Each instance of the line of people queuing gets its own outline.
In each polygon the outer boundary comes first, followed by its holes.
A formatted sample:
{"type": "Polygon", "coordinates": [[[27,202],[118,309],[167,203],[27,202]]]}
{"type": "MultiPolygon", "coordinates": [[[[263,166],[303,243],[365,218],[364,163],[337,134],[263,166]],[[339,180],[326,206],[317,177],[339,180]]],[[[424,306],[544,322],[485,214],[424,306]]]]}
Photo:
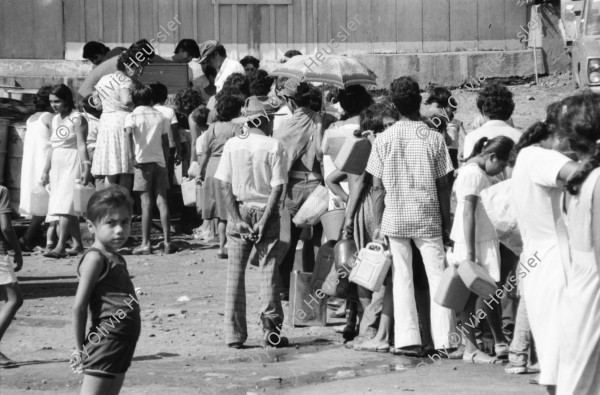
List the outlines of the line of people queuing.
{"type": "MultiPolygon", "coordinates": [[[[394,261],[384,287],[375,294],[357,286],[357,302],[347,301],[345,336],[357,351],[389,352],[406,357],[420,357],[451,349],[450,357],[485,365],[509,358],[508,374],[535,370],[528,360],[538,354],[540,374],[539,383],[558,393],[597,393],[599,332],[597,328],[599,287],[596,222],[600,215],[592,204],[600,173],[598,95],[576,95],[549,106],[546,121],[535,123],[524,134],[510,125],[514,104],[511,92],[501,84],[489,84],[477,94],[481,125],[468,133],[454,115],[456,107],[447,88],[434,88],[428,98],[429,111],[422,116],[422,95],[418,82],[407,76],[394,80],[385,96],[375,98],[361,85],[337,91],[334,97],[343,114],[340,119],[321,111],[322,91],[310,83],[271,77],[262,70],[249,70],[248,78],[242,65],[227,57],[223,46],[211,40],[198,47],[199,64],[216,71],[210,79],[216,93],[207,102],[196,88],[179,93],[176,112],[165,105],[166,88],[160,84],[143,85],[136,80],[145,66],[126,63],[149,44],[142,39],[116,58],[116,71],[99,78],[93,94],[82,101],[83,113],[76,110],[72,92],[64,85],[40,89],[38,109],[27,126],[45,132],[50,146],[36,148],[48,158],[31,180],[51,183],[50,220],[58,215],[58,244],[48,247],[47,256],[57,257],[84,252],[72,203],[73,181],[104,183],[87,209],[96,240],[79,263],[82,277],[76,298],[77,346],[80,355],[91,342],[85,339],[81,313],[90,301],[90,288],[103,269],[109,274],[125,263],[118,251],[129,235],[131,212],[129,190],[140,192],[142,212],[142,243],[133,253],[152,253],[149,235],[154,202],[160,211],[166,254],[175,251],[170,241],[168,196],[174,163],[187,160],[184,166],[199,183],[197,211],[205,222],[214,221],[219,240],[218,258],[228,259],[225,307],[225,332],[227,346],[241,349],[247,340],[245,270],[248,263],[259,265],[263,346],[283,347],[290,342],[280,335],[284,317],[281,300],[288,300],[298,241],[303,238],[302,269],[314,270],[314,249],[322,240],[320,225],[307,232],[291,221],[314,190],[325,182],[332,190],[332,207],[346,206],[343,237],[354,241],[359,249],[374,240],[387,244],[394,261]],[[481,192],[498,181],[511,178],[513,201],[524,243],[523,257],[537,256],[541,264],[520,282],[518,310],[514,298],[503,298],[501,307],[494,308],[473,293],[463,311],[454,312],[433,302],[446,264],[446,250],[451,244],[457,261],[472,260],[483,266],[499,286],[516,273],[519,258],[501,245],[481,202],[481,192]],[[373,143],[365,173],[357,177],[337,171],[322,142],[332,132],[366,137],[373,143]],[[491,332],[494,346],[486,352],[480,332],[491,332]],[[488,326],[471,320],[480,305],[488,326]],[[456,328],[461,328],[461,344],[452,344],[456,328]],[[274,108],[271,96],[276,95],[282,105],[274,108]],[[92,117],[101,103],[102,113],[96,121],[92,117]],[[452,219],[451,191],[457,201],[452,219]],[[564,153],[577,156],[578,163],[564,153]]],[[[123,340],[111,345],[112,355],[101,349],[81,365],[87,372],[101,371],[122,382],[134,349],[123,340]]],[[[125,336],[139,336],[139,315],[125,336]]],[[[132,289],[130,280],[120,283],[123,296],[132,289]]],[[[244,66],[256,69],[254,60],[244,66]]],[[[44,218],[31,221],[39,227],[44,218]]],[[[21,244],[28,247],[27,233],[21,244]]],[[[106,317],[92,316],[96,323],[106,317]]]]}

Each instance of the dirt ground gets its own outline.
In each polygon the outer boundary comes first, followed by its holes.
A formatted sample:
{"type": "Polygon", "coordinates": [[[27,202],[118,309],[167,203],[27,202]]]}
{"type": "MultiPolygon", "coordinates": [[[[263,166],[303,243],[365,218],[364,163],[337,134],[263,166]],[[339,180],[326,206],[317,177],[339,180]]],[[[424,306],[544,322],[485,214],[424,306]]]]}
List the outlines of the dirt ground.
{"type": "MultiPolygon", "coordinates": [[[[330,323],[325,327],[283,329],[291,343],[290,348],[265,351],[259,347],[261,332],[259,322],[258,271],[252,267],[247,271],[249,334],[248,349],[234,350],[225,347],[222,331],[226,261],[216,259],[216,246],[200,244],[190,236],[181,236],[191,247],[168,257],[157,254],[147,257],[126,256],[135,286],[141,288],[139,299],[142,310],[143,328],[132,365],[126,378],[122,394],[338,394],[385,394],[401,392],[428,394],[543,394],[543,389],[527,383],[531,376],[506,376],[502,366],[467,365],[460,361],[404,360],[389,354],[357,352],[345,348],[340,334],[334,332],[332,326],[341,324],[341,319],[330,323]],[[177,302],[185,295],[190,301],[177,302]]],[[[78,393],[82,377],[71,372],[67,361],[74,343],[71,322],[71,309],[77,284],[75,259],[54,260],[32,255],[25,257],[24,269],[17,276],[26,301],[2,341],[2,352],[19,362],[18,367],[0,370],[0,394],[78,393]]],[[[524,129],[537,119],[543,119],[546,105],[574,92],[568,75],[545,77],[541,86],[517,85],[509,86],[515,95],[516,107],[513,119],[517,128],[524,129]]],[[[454,93],[459,103],[458,118],[469,123],[476,114],[474,92],[457,89],[454,93]]]]}

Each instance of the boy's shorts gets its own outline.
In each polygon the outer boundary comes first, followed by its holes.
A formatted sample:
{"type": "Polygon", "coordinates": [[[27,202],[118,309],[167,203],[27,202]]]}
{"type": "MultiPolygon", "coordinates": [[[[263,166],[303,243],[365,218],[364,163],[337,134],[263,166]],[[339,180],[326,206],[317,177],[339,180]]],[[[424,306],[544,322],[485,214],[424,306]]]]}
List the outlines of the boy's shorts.
{"type": "Polygon", "coordinates": [[[14,271],[13,263],[11,259],[6,259],[9,257],[0,256],[0,285],[5,285],[15,283],[17,283],[17,278],[14,271]]]}
{"type": "Polygon", "coordinates": [[[113,377],[117,375],[126,373],[131,364],[138,338],[137,337],[125,338],[109,338],[99,335],[100,339],[95,344],[90,341],[86,342],[82,357],[82,362],[84,373],[89,375],[103,377],[113,377]]]}
{"type": "Polygon", "coordinates": [[[162,167],[153,162],[154,163],[145,163],[137,165],[134,171],[134,182],[133,191],[142,192],[150,192],[163,189],[164,190],[168,189],[168,173],[166,167],[162,167]]]}

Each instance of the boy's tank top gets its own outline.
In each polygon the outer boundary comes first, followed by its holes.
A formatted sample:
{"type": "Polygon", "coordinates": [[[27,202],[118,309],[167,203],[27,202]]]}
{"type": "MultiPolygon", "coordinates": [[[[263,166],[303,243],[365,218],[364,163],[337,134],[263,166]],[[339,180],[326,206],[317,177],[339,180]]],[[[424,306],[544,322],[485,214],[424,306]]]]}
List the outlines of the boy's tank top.
{"type": "Polygon", "coordinates": [[[127,268],[125,258],[115,253],[119,260],[113,260],[103,252],[95,248],[89,248],[80,260],[77,273],[79,278],[79,267],[86,254],[92,251],[98,252],[103,258],[104,266],[90,297],[89,306],[92,326],[89,332],[95,332],[100,336],[111,338],[118,337],[139,337],[141,328],[140,307],[127,268]]]}

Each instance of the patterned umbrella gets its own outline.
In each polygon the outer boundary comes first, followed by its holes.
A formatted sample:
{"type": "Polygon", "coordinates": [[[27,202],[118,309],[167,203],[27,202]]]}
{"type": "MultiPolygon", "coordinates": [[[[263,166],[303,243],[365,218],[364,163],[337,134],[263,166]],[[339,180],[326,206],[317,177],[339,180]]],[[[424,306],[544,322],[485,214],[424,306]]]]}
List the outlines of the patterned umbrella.
{"type": "Polygon", "coordinates": [[[376,85],[376,76],[370,69],[360,62],[350,57],[335,55],[331,55],[325,56],[320,60],[313,56],[303,55],[293,57],[285,63],[277,66],[271,75],[297,79],[301,81],[314,82],[320,82],[333,85],[343,89],[352,85],[376,85]]]}

